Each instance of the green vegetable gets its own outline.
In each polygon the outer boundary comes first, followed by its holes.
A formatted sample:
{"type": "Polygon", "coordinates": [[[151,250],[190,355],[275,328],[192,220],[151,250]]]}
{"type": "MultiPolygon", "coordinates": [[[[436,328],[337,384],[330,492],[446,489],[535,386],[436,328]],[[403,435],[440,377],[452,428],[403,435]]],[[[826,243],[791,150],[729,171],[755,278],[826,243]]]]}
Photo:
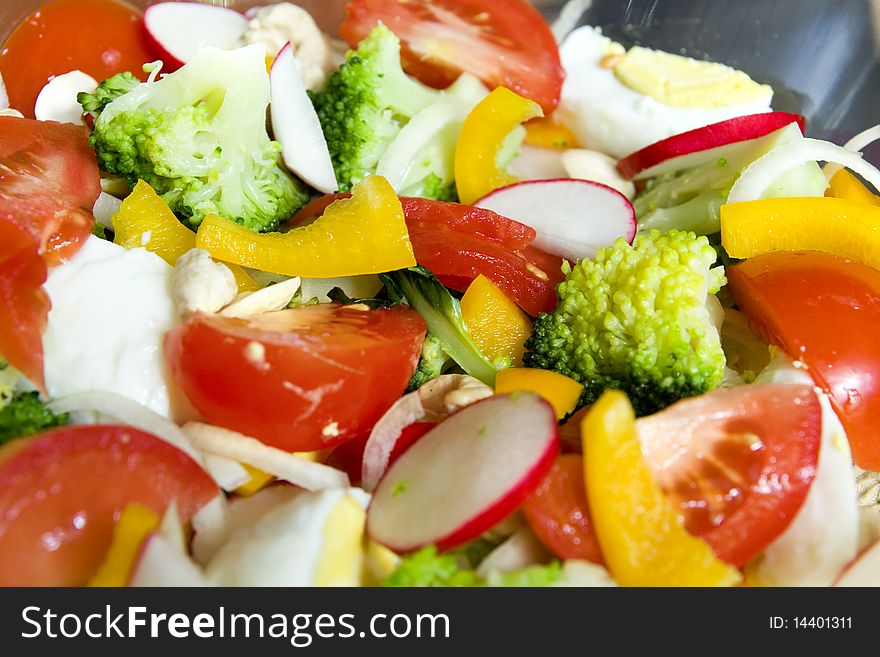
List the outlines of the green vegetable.
{"type": "Polygon", "coordinates": [[[100,112],[111,102],[135,88],[141,81],[129,72],[123,72],[104,80],[93,93],[81,92],[77,94],[77,102],[88,112],[100,112]]]}
{"type": "Polygon", "coordinates": [[[525,346],[524,366],[555,370],[585,384],[579,406],[594,402],[605,389],[618,389],[627,393],[638,415],[653,413],[685,397],[695,396],[721,385],[726,361],[719,335],[706,303],[725,283],[723,267],[713,267],[717,255],[705,237],[698,237],[692,233],[651,231],[649,235],[638,236],[631,247],[621,237],[612,246],[599,249],[594,260],[581,260],[558,287],[559,302],[554,312],[540,315],[525,346]]]}
{"type": "Polygon", "coordinates": [[[427,87],[403,72],[400,59],[400,41],[396,35],[380,23],[354,51],[349,51],[345,62],[328,80],[323,93],[310,94],[327,140],[340,191],[348,191],[367,175],[376,173],[386,177],[399,194],[451,201],[455,196],[454,176],[454,155],[461,124],[468,113],[488,92],[474,76],[464,75],[444,92],[427,87]]]}
{"type": "MultiPolygon", "coordinates": [[[[138,84],[101,108],[90,140],[103,171],[123,176],[132,187],[141,178],[151,185],[177,214],[195,229],[209,212],[228,218],[254,231],[272,231],[308,200],[304,187],[279,164],[280,144],[269,139],[266,129],[266,111],[269,101],[269,81],[262,49],[256,46],[227,51],[206,47],[178,71],[149,83],[138,84]]],[[[91,98],[87,99],[88,107],[95,106],[91,98]]]]}
{"type": "Polygon", "coordinates": [[[13,397],[6,402],[0,409],[0,444],[15,438],[33,435],[65,424],[69,421],[67,414],[57,415],[50,412],[40,400],[37,392],[26,392],[13,397]]]}
{"type": "Polygon", "coordinates": [[[487,579],[479,578],[473,570],[460,567],[456,556],[452,554],[438,554],[435,546],[428,546],[404,557],[396,570],[383,582],[383,586],[396,587],[477,587],[481,586],[500,587],[528,587],[551,586],[559,580],[562,568],[558,562],[542,565],[531,566],[521,570],[504,573],[491,573],[487,579]]]}
{"type": "Polygon", "coordinates": [[[429,333],[433,335],[448,355],[468,374],[490,386],[494,385],[497,370],[494,366],[471,340],[461,313],[460,304],[429,270],[421,266],[380,275],[392,300],[404,300],[423,316],[429,333]]]}
{"type": "MultiPolygon", "coordinates": [[[[709,235],[720,231],[720,208],[726,201],[731,188],[743,170],[750,164],[774,148],[802,136],[798,127],[793,124],[766,136],[745,144],[728,158],[720,158],[699,166],[650,179],[644,191],[637,196],[633,203],[638,219],[639,232],[645,233],[653,229],[691,231],[699,235],[709,235]]],[[[821,196],[827,186],[827,181],[816,163],[811,162],[800,166],[780,177],[766,193],[767,197],[821,196]]]]}
{"type": "Polygon", "coordinates": [[[92,234],[101,239],[112,242],[114,238],[114,231],[101,222],[96,221],[92,229],[92,234]]]}
{"type": "Polygon", "coordinates": [[[411,392],[419,388],[435,378],[439,377],[450,362],[450,358],[444,349],[441,341],[429,332],[426,336],[418,365],[407,387],[406,392],[411,392]]]}

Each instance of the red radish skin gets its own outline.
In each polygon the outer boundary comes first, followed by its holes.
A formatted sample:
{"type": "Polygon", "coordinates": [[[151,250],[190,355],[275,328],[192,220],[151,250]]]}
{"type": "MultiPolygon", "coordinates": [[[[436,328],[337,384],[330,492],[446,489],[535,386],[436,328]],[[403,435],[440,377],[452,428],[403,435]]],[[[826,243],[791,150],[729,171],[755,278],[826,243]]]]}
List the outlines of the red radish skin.
{"type": "Polygon", "coordinates": [[[873,543],[844,568],[832,586],[838,587],[880,587],[880,540],[873,543]]]}
{"type": "Polygon", "coordinates": [[[763,137],[796,121],[804,132],[805,121],[803,116],[784,112],[768,112],[734,118],[678,134],[654,143],[620,160],[617,165],[618,171],[628,179],[642,179],[697,165],[723,156],[723,152],[714,152],[726,146],[763,137]],[[689,156],[695,156],[694,162],[687,161],[689,156]],[[675,161],[682,157],[681,164],[675,161]]]}
{"type": "Polygon", "coordinates": [[[367,529],[373,539],[398,552],[408,552],[434,543],[439,550],[448,550],[476,538],[511,514],[534,490],[550,469],[559,451],[558,426],[552,407],[536,395],[529,393],[515,393],[510,395],[497,395],[468,406],[454,413],[410,447],[390,468],[376,490],[368,510],[367,529]],[[437,500],[442,500],[441,509],[436,508],[437,500]]]}
{"type": "Polygon", "coordinates": [[[163,62],[165,73],[173,72],[185,64],[197,51],[202,46],[212,46],[227,49],[234,47],[247,27],[248,21],[245,16],[231,9],[193,2],[161,2],[150,6],[145,10],[143,19],[144,31],[149,44],[163,62]]]}
{"type": "Polygon", "coordinates": [[[574,261],[594,256],[598,248],[610,245],[621,236],[630,244],[634,238],[637,228],[636,214],[630,201],[617,190],[598,182],[580,179],[558,178],[556,179],[523,181],[494,190],[474,203],[476,207],[487,209],[532,228],[537,233],[532,245],[546,252],[574,261]]]}

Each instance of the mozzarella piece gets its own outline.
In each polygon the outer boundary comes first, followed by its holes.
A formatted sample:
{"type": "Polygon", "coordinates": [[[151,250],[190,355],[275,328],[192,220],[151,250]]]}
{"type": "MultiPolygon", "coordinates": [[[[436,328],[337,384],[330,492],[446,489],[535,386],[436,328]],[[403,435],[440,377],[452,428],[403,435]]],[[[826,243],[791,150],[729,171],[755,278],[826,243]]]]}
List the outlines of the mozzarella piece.
{"type": "Polygon", "coordinates": [[[34,115],[39,120],[86,125],[82,119],[83,109],[77,100],[78,93],[82,92],[93,93],[98,85],[97,80],[79,70],[75,70],[64,74],[53,77],[41,90],[35,102],[34,115]]]}
{"type": "Polygon", "coordinates": [[[172,268],[158,256],[141,248],[130,250],[91,235],[71,261],[52,270],[45,285],[52,306],[43,340],[45,359],[45,378],[49,396],[56,398],[87,392],[109,392],[128,398],[163,416],[182,421],[192,414],[167,377],[163,348],[164,334],[175,325],[177,316],[171,296],[172,268]]]}
{"type": "Polygon", "coordinates": [[[571,33],[565,40],[560,49],[561,61],[566,74],[560,102],[556,115],[576,136],[580,146],[621,158],[650,144],[676,134],[738,116],[770,111],[770,97],[751,102],[714,108],[672,107],[625,86],[617,77],[612,68],[601,64],[605,58],[623,55],[623,48],[602,35],[600,31],[590,26],[584,26],[571,33]]]}
{"type": "Polygon", "coordinates": [[[181,317],[186,317],[197,312],[215,313],[235,299],[238,288],[235,278],[230,269],[223,263],[214,262],[207,250],[192,248],[177,259],[173,272],[172,283],[172,294],[176,308],[181,317]]]}
{"type": "MultiPolygon", "coordinates": [[[[817,472],[803,505],[789,526],[765,551],[763,559],[756,565],[755,574],[759,583],[770,586],[826,586],[831,584],[843,567],[857,555],[860,523],[855,482],[852,472],[851,455],[845,432],[826,395],[816,388],[822,409],[822,433],[817,472]]],[[[811,376],[798,364],[786,366],[782,360],[789,360],[783,354],[756,378],[755,383],[784,383],[814,385],[811,376]]]]}

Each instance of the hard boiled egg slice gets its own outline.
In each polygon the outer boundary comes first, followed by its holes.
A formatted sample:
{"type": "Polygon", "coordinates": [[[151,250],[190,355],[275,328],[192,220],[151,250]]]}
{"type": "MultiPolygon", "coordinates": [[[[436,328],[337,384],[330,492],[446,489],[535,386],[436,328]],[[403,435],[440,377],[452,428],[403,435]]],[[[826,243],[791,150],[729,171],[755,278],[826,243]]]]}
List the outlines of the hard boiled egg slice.
{"type": "Polygon", "coordinates": [[[773,92],[769,86],[756,83],[744,73],[720,64],[695,60],[682,56],[639,47],[627,51],[592,27],[584,26],[571,33],[560,47],[561,60],[567,75],[557,115],[558,119],[575,134],[581,146],[620,158],[666,137],[737,116],[769,111],[773,92]]]}

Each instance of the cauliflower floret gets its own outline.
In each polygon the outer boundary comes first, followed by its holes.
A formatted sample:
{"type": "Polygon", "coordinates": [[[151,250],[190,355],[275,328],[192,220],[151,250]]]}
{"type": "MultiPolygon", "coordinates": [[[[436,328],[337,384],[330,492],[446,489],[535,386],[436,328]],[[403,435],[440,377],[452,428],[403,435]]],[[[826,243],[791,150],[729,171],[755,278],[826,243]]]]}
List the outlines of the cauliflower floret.
{"type": "Polygon", "coordinates": [[[282,2],[257,9],[242,38],[243,44],[263,44],[266,48],[268,55],[274,57],[288,41],[299,64],[300,75],[306,88],[313,91],[320,90],[323,86],[329,73],[335,68],[336,58],[330,39],[322,32],[308,12],[303,8],[288,2],[282,2]]]}
{"type": "Polygon", "coordinates": [[[180,317],[186,317],[196,312],[214,313],[231,303],[237,295],[237,285],[233,274],[226,265],[214,262],[209,253],[202,249],[192,249],[177,259],[172,280],[172,296],[180,317]]]}

